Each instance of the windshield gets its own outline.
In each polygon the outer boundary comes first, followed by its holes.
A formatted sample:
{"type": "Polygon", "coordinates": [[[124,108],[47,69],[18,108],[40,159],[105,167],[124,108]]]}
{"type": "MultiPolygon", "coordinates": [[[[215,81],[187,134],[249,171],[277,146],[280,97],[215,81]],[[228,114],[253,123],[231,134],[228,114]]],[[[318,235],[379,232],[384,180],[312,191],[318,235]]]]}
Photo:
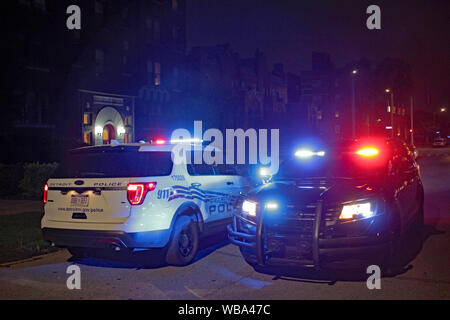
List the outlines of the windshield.
{"type": "Polygon", "coordinates": [[[386,156],[382,154],[373,158],[368,158],[356,154],[355,150],[345,149],[329,149],[325,151],[323,156],[317,155],[313,155],[307,158],[302,158],[294,157],[287,160],[280,165],[279,172],[274,176],[274,180],[289,180],[319,178],[372,178],[380,176],[387,172],[387,165],[386,156]]]}
{"type": "Polygon", "coordinates": [[[134,148],[126,147],[98,147],[100,148],[80,149],[69,152],[65,159],[58,168],[53,178],[98,178],[129,177],[162,176],[170,175],[173,167],[170,152],[139,152],[138,147],[134,148]]]}

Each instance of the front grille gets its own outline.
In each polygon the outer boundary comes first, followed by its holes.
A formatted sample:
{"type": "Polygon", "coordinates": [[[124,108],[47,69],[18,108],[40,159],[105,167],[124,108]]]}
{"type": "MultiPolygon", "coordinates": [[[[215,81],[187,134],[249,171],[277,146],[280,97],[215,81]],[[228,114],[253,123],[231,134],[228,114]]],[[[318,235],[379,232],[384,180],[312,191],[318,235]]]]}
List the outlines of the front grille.
{"type": "Polygon", "coordinates": [[[267,213],[264,217],[264,227],[263,231],[264,237],[264,246],[271,257],[299,260],[313,260],[312,250],[313,246],[314,235],[316,216],[316,204],[309,204],[304,206],[289,208],[280,215],[270,216],[267,213]]]}
{"type": "Polygon", "coordinates": [[[341,206],[337,205],[333,205],[335,206],[328,206],[324,208],[323,219],[325,226],[329,226],[335,224],[340,214],[341,210],[341,206]]]}

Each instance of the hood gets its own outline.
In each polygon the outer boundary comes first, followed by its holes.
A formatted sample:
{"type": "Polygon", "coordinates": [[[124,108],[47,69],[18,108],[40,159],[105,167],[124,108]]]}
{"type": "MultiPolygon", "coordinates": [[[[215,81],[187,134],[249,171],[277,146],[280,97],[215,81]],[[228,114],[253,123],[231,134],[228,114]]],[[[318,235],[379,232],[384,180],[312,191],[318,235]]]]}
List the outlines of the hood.
{"type": "Polygon", "coordinates": [[[352,179],[336,179],[334,180],[321,180],[296,182],[292,181],[277,181],[262,185],[254,189],[248,194],[248,198],[259,202],[263,202],[269,200],[275,200],[290,206],[299,207],[310,204],[322,199],[326,203],[340,203],[373,197],[378,193],[378,189],[375,185],[366,183],[352,179]]]}

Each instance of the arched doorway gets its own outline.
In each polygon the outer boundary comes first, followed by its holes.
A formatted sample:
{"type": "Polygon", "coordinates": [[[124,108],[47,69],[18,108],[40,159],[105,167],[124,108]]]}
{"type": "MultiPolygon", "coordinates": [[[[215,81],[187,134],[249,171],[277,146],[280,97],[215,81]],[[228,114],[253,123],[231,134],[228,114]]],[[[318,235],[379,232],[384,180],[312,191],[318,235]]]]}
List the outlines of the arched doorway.
{"type": "Polygon", "coordinates": [[[111,124],[106,124],[103,129],[103,135],[102,133],[103,140],[103,144],[110,144],[112,139],[113,140],[114,140],[116,135],[114,126],[111,124]]]}

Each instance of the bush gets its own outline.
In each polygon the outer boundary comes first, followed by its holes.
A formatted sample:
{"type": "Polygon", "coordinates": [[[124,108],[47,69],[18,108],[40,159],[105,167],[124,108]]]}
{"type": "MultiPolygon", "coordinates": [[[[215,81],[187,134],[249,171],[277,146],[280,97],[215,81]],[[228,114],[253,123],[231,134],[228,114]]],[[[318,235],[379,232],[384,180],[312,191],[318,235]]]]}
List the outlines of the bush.
{"type": "Polygon", "coordinates": [[[23,178],[23,164],[19,163],[18,164],[8,165],[4,164],[0,164],[0,198],[6,198],[17,197],[21,192],[19,187],[19,183],[23,178]]]}
{"type": "Polygon", "coordinates": [[[20,181],[19,186],[21,190],[21,193],[25,199],[33,199],[38,200],[42,198],[43,194],[43,187],[46,182],[54,172],[59,164],[56,163],[28,163],[23,165],[23,179],[20,181]]]}

